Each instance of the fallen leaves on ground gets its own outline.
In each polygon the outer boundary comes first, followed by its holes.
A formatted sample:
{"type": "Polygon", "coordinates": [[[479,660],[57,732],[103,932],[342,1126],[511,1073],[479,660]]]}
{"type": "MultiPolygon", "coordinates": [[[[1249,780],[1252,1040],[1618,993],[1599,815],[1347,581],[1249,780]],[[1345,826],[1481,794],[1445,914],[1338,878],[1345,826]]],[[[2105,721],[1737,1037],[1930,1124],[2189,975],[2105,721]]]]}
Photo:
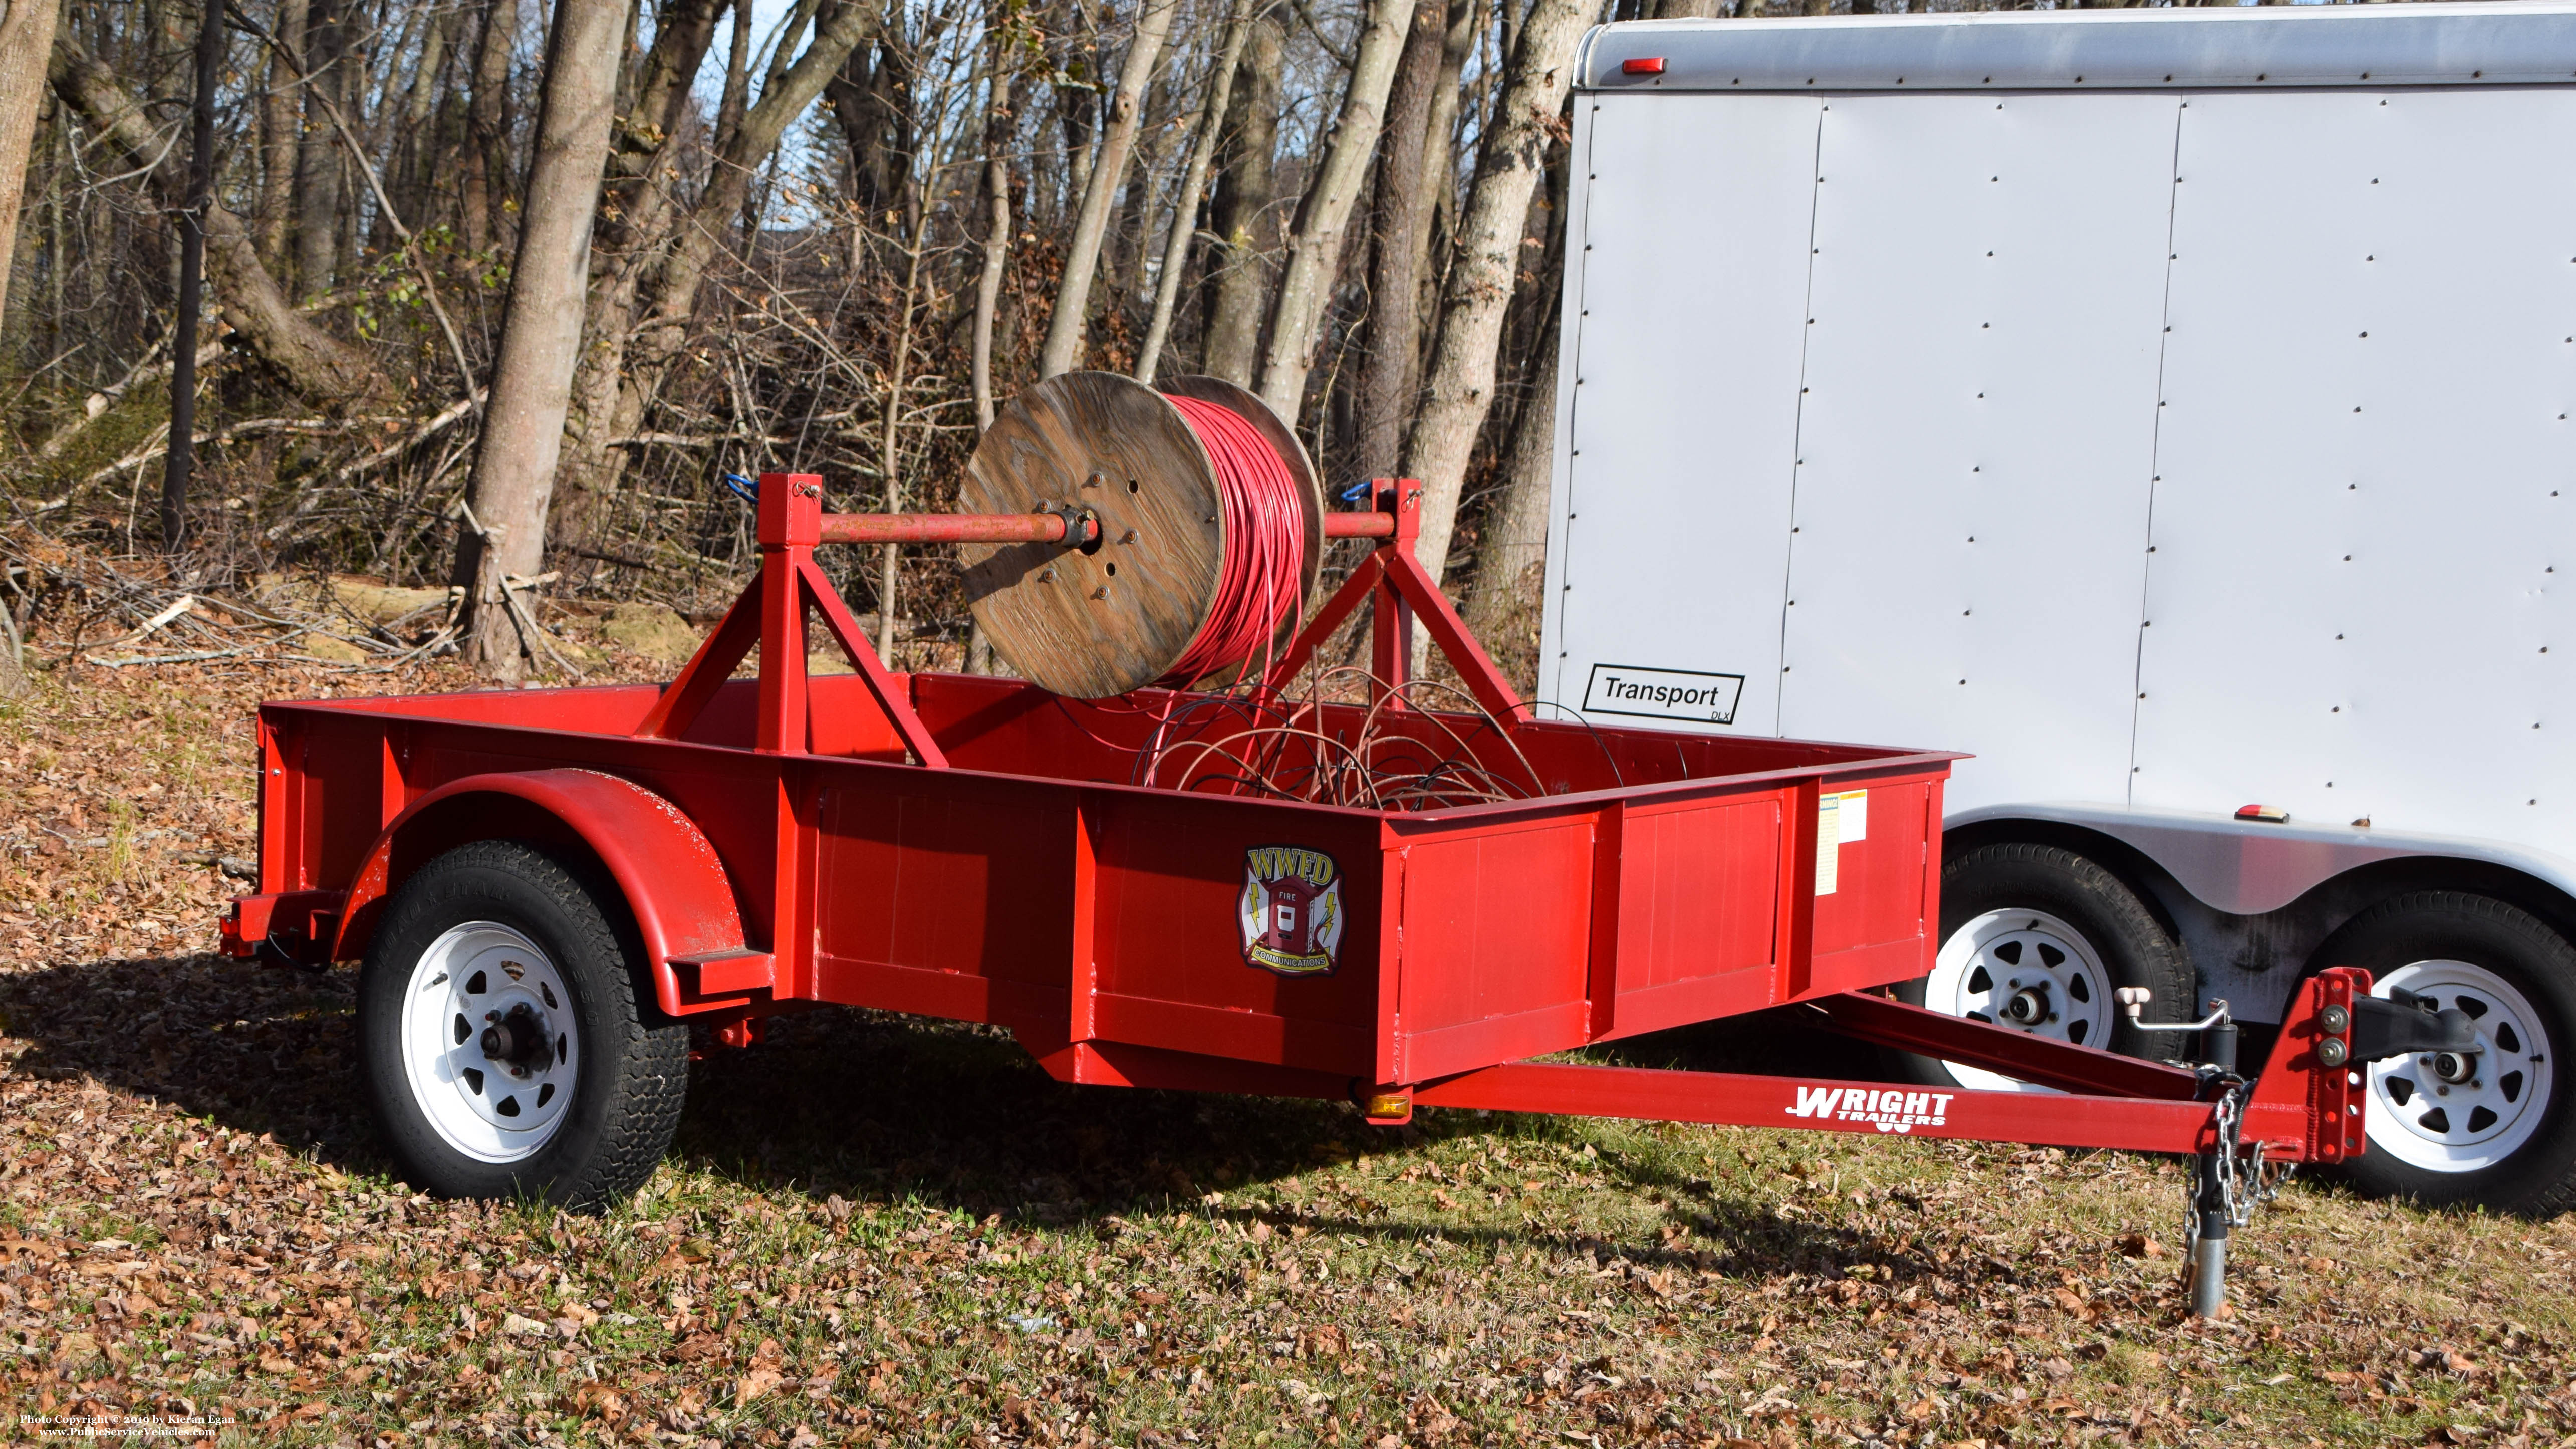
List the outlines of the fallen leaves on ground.
{"type": "MultiPolygon", "coordinates": [[[[269,971],[212,957],[215,917],[238,886],[211,861],[254,854],[249,717],[257,697],[391,685],[313,673],[82,672],[0,712],[0,1404],[19,1440],[73,1417],[147,1416],[176,1433],[258,1444],[1538,1445],[2431,1445],[2553,1449],[2576,1432],[2576,1227],[2369,1203],[2301,1178],[2236,1241],[2235,1316],[2215,1326],[2185,1320],[2176,1263],[2184,1182],[2172,1163],[2111,1154],[1426,1111],[1412,1128],[1379,1132],[1332,1105],[1062,1087],[994,1032],[850,1011],[780,1018],[766,1046],[702,1061],[674,1157],[633,1203],[598,1219],[426,1199],[392,1179],[353,1089],[352,972],[269,971]]],[[[1661,1039],[1658,1059],[1721,1066],[1784,1050],[1776,1027],[1733,1024],[1661,1039]]],[[[430,668],[392,683],[461,688],[463,676],[430,668]]]]}

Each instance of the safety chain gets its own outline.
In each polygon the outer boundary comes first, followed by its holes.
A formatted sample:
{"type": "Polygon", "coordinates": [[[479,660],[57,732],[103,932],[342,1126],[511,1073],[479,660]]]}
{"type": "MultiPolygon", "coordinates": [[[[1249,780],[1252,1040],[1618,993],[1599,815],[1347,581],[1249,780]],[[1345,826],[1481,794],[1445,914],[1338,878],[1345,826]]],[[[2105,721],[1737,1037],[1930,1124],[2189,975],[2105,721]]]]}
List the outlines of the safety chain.
{"type": "Polygon", "coordinates": [[[2271,1164],[2263,1161],[2259,1140],[2250,1161],[2243,1153],[2241,1134],[2247,1083],[2231,1079],[2215,1100],[2216,1152],[2194,1157],[2192,1172],[2187,1175],[2186,1218],[2183,1240],[2187,1251],[2197,1241],[2200,1225],[2201,1175],[2214,1157],[2219,1197],[2230,1225],[2237,1227],[2247,1226],[2258,1206],[2276,1197],[2281,1185],[2295,1171],[2296,1163],[2271,1164]]]}

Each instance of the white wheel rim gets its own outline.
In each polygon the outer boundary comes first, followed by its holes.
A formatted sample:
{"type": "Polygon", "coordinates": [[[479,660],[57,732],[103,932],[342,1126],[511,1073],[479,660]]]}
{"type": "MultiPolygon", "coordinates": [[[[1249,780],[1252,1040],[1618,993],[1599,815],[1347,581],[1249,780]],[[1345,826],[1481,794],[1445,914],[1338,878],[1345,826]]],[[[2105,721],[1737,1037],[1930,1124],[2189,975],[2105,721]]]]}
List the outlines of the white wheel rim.
{"type": "MultiPolygon", "coordinates": [[[[1925,1006],[1946,1014],[1980,1020],[2055,1040],[2102,1047],[2109,1037],[2110,976],[2090,941],[2060,918],[2033,909],[1987,911],[1948,936],[1926,983],[1925,1006]],[[2016,1020],[2015,1002],[2031,1015],[2016,1020]]],[[[1974,1066],[1945,1062],[1953,1078],[1970,1090],[2045,1092],[2055,1091],[1974,1066]]]]}
{"type": "Polygon", "coordinates": [[[2418,1168],[2441,1173],[2468,1173],[2499,1163],[2526,1144],[2539,1129],[2554,1081],[2554,1060],[2537,1011],[2523,994],[2490,969],[2463,962],[2433,959],[2401,966],[2376,978],[2372,994],[2384,997],[2400,988],[2433,998],[2439,1007],[2460,1009],[2473,1018],[2478,1050],[2456,1061],[2420,1054],[2387,1059],[2369,1066],[2370,1098],[2365,1118],[2369,1147],[2418,1168]]]}
{"type": "Polygon", "coordinates": [[[475,1160],[497,1165],[521,1161],[543,1149],[560,1127],[574,1090],[580,1049],[566,981],[544,952],[517,929],[480,920],[455,926],[432,943],[411,969],[403,1007],[400,1040],[406,1082],[425,1118],[449,1146],[475,1160]],[[489,1030],[497,1026],[508,1034],[495,1043],[489,1030]]]}

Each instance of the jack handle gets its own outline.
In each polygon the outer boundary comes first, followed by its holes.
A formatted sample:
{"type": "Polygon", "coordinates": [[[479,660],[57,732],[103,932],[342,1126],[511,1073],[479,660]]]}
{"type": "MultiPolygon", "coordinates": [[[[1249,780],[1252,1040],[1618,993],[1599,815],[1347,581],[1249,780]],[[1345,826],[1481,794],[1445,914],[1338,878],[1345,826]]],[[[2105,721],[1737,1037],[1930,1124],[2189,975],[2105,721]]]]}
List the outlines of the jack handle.
{"type": "Polygon", "coordinates": [[[2184,1023],[2149,1023],[2142,1020],[2142,1012],[2152,999],[2151,989],[2144,987],[2122,987],[2114,989],[2114,997],[2132,1028],[2141,1032],[2207,1032],[2204,1048],[2209,1064],[2228,1072],[2236,1071],[2239,1030],[2231,1016],[2229,1003],[2220,997],[2210,999],[2210,1014],[2200,1021],[2184,1023]]]}

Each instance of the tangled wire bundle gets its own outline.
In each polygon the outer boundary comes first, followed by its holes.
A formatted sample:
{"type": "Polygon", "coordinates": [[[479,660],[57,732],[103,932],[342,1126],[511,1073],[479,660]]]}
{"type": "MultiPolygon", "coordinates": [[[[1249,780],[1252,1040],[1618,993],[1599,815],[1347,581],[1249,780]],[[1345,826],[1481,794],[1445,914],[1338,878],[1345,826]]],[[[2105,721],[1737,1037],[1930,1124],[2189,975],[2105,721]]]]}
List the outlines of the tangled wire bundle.
{"type": "Polygon", "coordinates": [[[1171,711],[1135,753],[1133,783],[1171,789],[1410,812],[1531,798],[1549,793],[1536,767],[1522,751],[1512,729],[1464,690],[1421,678],[1391,687],[1362,668],[1348,667],[1318,672],[1303,700],[1258,694],[1195,697],[1171,711]],[[1355,724],[1330,725],[1325,714],[1327,699],[1348,694],[1371,700],[1355,724]]]}

